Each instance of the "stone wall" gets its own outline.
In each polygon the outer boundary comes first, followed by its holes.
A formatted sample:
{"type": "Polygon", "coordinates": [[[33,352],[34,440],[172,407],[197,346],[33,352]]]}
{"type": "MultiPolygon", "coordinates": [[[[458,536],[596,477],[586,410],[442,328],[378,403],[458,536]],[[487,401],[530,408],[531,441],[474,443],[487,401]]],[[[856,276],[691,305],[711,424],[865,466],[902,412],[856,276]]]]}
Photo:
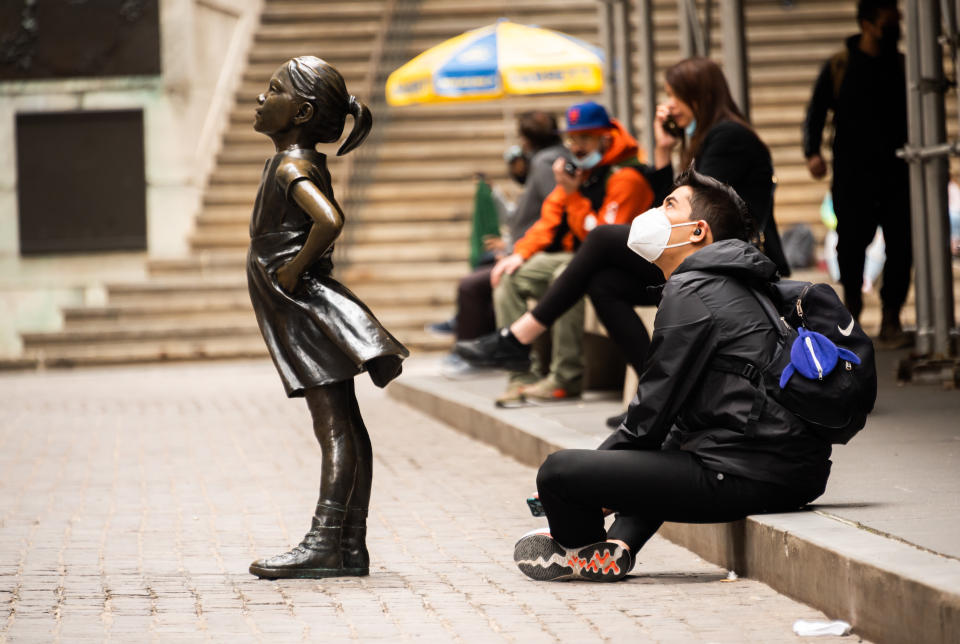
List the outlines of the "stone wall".
{"type": "Polygon", "coordinates": [[[145,255],[133,253],[89,255],[85,257],[20,257],[18,228],[15,119],[17,112],[122,109],[142,109],[144,117],[147,235],[147,254],[152,257],[183,255],[187,249],[187,238],[200,207],[202,192],[213,164],[262,6],[262,0],[160,0],[161,75],[0,81],[0,312],[0,354],[17,353],[16,330],[54,330],[61,324],[57,306],[82,304],[98,297],[104,280],[134,279],[143,275],[145,255]]]}

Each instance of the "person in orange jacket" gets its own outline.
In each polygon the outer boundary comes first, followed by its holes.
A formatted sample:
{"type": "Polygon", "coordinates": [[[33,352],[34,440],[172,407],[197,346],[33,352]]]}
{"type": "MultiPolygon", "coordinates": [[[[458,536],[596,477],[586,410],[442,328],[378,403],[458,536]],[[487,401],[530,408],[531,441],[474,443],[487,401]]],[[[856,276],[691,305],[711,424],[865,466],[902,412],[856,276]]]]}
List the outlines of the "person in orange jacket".
{"type": "MultiPolygon", "coordinates": [[[[655,194],[647,178],[654,170],[638,161],[638,143],[618,121],[610,118],[604,107],[592,101],[572,105],[566,112],[567,127],[564,132],[569,158],[560,157],[552,167],[558,184],[543,202],[540,217],[514,245],[513,253],[497,262],[491,273],[497,326],[503,330],[527,310],[527,299],[537,299],[563,270],[587,234],[598,225],[627,223],[653,205],[655,194]]],[[[548,401],[580,396],[583,367],[581,351],[584,307],[582,301],[554,323],[552,330],[552,353],[547,375],[540,379],[541,365],[517,364],[511,374],[508,389],[496,402],[502,407],[526,401],[548,401]]]]}

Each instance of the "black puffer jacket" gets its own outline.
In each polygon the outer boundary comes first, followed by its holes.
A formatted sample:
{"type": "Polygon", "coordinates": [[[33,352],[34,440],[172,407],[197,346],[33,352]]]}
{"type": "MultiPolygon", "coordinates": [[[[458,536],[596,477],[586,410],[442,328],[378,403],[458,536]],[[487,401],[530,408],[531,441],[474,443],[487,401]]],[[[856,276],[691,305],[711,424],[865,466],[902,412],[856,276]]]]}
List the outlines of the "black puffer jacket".
{"type": "Polygon", "coordinates": [[[761,366],[771,362],[777,341],[776,331],[747,283],[760,285],[777,279],[775,265],[752,245],[736,240],[726,240],[711,244],[687,258],[666,282],[656,319],[646,369],[640,378],[638,393],[631,404],[625,422],[599,448],[603,449],[682,449],[694,453],[708,469],[779,484],[817,497],[824,490],[830,469],[831,446],[806,429],[802,422],[768,396],[759,420],[748,434],[745,430],[756,392],[754,385],[744,377],[712,369],[711,362],[716,355],[738,356],[761,366]]]}

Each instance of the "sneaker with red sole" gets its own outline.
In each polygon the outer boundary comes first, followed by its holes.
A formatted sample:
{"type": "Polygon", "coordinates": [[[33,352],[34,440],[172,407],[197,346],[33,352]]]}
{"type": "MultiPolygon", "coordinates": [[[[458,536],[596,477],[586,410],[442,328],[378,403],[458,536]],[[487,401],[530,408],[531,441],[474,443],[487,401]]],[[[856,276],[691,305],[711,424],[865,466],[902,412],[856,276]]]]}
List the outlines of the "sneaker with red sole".
{"type": "Polygon", "coordinates": [[[533,404],[559,402],[580,399],[580,391],[579,387],[567,386],[562,385],[549,376],[548,376],[533,384],[527,385],[522,388],[521,392],[525,400],[533,404]]]}
{"type": "Polygon", "coordinates": [[[633,564],[631,553],[626,548],[611,542],[601,542],[577,548],[568,548],[555,541],[549,534],[540,531],[523,536],[515,545],[514,560],[525,575],[537,581],[549,581],[580,580],[600,582],[612,582],[621,580],[628,574],[633,564]]]}

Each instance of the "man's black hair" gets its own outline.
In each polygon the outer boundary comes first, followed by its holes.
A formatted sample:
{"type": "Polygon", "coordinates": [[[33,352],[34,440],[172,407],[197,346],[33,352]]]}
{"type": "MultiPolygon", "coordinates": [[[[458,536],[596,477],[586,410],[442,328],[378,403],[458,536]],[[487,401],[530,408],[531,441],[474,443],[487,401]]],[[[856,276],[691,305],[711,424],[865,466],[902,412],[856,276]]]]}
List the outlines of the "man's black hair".
{"type": "Polygon", "coordinates": [[[878,12],[883,9],[897,9],[897,0],[859,0],[857,7],[857,13],[856,18],[858,24],[864,21],[872,23],[876,20],[878,12]]]}
{"type": "Polygon", "coordinates": [[[703,219],[708,222],[715,242],[727,239],[736,239],[756,243],[757,239],[756,227],[745,203],[732,187],[713,178],[697,172],[692,166],[678,176],[674,184],[674,189],[687,185],[692,189],[691,202],[691,220],[703,219]]]}
{"type": "Polygon", "coordinates": [[[520,135],[528,139],[535,151],[540,150],[562,142],[558,134],[558,124],[555,116],[549,113],[541,111],[530,111],[518,115],[518,130],[520,135]]]}

